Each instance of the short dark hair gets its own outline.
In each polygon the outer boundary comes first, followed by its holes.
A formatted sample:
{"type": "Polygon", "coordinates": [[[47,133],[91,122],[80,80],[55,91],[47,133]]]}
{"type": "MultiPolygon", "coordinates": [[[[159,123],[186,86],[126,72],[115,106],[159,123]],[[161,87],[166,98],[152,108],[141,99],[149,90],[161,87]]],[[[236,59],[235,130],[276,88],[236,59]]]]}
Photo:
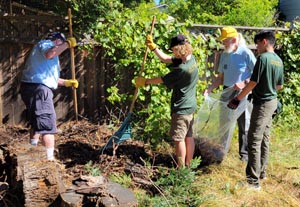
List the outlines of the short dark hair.
{"type": "Polygon", "coordinates": [[[274,45],[275,44],[275,40],[276,40],[274,32],[269,30],[263,30],[259,32],[254,36],[254,42],[257,43],[258,41],[262,41],[263,39],[267,39],[271,45],[274,45]]]}

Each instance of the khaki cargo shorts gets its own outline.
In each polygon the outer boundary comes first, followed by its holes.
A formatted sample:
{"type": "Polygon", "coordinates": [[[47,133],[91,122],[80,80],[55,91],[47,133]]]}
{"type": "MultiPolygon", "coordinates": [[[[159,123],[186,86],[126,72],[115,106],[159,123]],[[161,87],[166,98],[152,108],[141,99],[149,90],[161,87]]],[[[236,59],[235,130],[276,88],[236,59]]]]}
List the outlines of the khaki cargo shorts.
{"type": "Polygon", "coordinates": [[[193,114],[185,115],[184,115],[173,113],[171,116],[171,125],[170,134],[171,138],[175,141],[182,141],[187,137],[192,137],[193,135],[193,126],[194,118],[193,114]]]}

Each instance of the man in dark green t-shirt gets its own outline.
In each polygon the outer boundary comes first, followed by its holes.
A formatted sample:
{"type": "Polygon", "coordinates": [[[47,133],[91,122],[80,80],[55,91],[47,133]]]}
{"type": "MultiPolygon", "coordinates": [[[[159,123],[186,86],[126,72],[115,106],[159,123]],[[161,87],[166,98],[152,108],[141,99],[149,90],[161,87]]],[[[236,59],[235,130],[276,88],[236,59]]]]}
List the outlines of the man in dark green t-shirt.
{"type": "Polygon", "coordinates": [[[169,67],[170,71],[166,76],[147,79],[140,77],[136,78],[136,86],[139,87],[151,84],[164,84],[167,88],[172,89],[171,108],[171,127],[170,134],[175,143],[175,151],[177,159],[177,163],[179,167],[189,165],[192,158],[193,158],[195,145],[193,137],[192,138],[193,133],[192,129],[194,118],[193,114],[195,111],[197,106],[196,97],[196,87],[198,79],[198,67],[195,58],[192,54],[192,48],[184,35],[179,34],[171,39],[170,49],[173,53],[174,56],[170,56],[161,51],[153,41],[152,36],[148,34],[146,43],[149,49],[155,53],[160,59],[162,61],[166,63],[170,63],[169,67]]]}
{"type": "Polygon", "coordinates": [[[283,63],[279,56],[274,52],[275,36],[272,31],[261,31],[254,36],[254,41],[257,46],[257,50],[260,55],[258,57],[250,81],[240,94],[230,101],[228,105],[229,108],[236,109],[240,101],[245,96],[252,90],[253,98],[253,108],[248,135],[248,161],[246,169],[246,177],[250,188],[258,190],[260,189],[260,180],[266,179],[266,170],[269,153],[269,139],[272,120],[272,116],[277,107],[277,91],[282,89],[284,80],[283,69],[283,63]]]}

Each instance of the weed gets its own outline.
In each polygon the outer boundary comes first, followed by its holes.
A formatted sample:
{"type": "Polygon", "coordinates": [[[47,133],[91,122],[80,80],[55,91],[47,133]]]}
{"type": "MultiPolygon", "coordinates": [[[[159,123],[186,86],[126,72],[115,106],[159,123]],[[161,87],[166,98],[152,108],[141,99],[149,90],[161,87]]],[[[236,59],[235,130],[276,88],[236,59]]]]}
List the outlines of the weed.
{"type": "Polygon", "coordinates": [[[92,176],[100,176],[101,174],[101,170],[98,168],[93,166],[93,162],[90,160],[84,167],[85,173],[92,176]]]}
{"type": "Polygon", "coordinates": [[[115,182],[120,184],[121,185],[125,187],[130,187],[132,183],[132,180],[130,175],[124,174],[121,175],[117,173],[114,173],[110,175],[110,179],[115,182]]]}
{"type": "Polygon", "coordinates": [[[224,187],[221,189],[223,190],[225,194],[231,194],[230,185],[230,183],[226,183],[224,187]]]}
{"type": "Polygon", "coordinates": [[[160,173],[159,178],[155,183],[155,184],[159,190],[160,195],[156,195],[151,198],[143,198],[144,201],[147,200],[151,203],[151,206],[156,207],[173,206],[177,206],[179,207],[184,206],[195,207],[200,205],[203,200],[199,195],[197,190],[197,186],[193,185],[194,184],[197,173],[196,169],[199,165],[201,161],[200,158],[195,158],[191,163],[190,167],[180,168],[177,169],[173,168],[169,169],[163,168],[160,169],[160,173]]]}

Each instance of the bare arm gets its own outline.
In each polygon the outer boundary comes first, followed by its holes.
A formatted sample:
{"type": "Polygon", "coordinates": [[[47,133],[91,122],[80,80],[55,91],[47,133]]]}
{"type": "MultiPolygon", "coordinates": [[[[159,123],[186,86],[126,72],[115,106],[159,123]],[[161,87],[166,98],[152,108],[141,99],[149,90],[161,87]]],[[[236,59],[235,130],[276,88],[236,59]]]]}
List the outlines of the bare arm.
{"type": "Polygon", "coordinates": [[[257,84],[256,82],[252,81],[250,81],[241,92],[236,98],[239,100],[242,100],[246,95],[250,93],[257,84]]]}
{"type": "Polygon", "coordinates": [[[153,51],[160,60],[165,63],[172,63],[172,56],[170,56],[166,54],[158,48],[157,48],[153,51]]]}
{"type": "Polygon", "coordinates": [[[277,91],[281,90],[283,87],[283,85],[277,85],[276,88],[277,91]]]}
{"type": "Polygon", "coordinates": [[[64,86],[65,84],[65,79],[59,78],[58,81],[58,85],[60,86],[64,86]]]}
{"type": "Polygon", "coordinates": [[[248,82],[249,84],[250,79],[251,78],[247,79],[244,81],[240,81],[242,82],[235,83],[234,88],[236,90],[242,90],[247,84],[248,82]]]}
{"type": "Polygon", "coordinates": [[[145,84],[146,85],[156,84],[160,84],[164,82],[163,81],[161,77],[155,77],[157,78],[146,79],[145,84]]]}
{"type": "Polygon", "coordinates": [[[69,46],[67,42],[64,43],[60,45],[57,45],[50,49],[44,54],[47,59],[50,59],[56,56],[58,56],[68,48],[69,48],[69,46]]]}

